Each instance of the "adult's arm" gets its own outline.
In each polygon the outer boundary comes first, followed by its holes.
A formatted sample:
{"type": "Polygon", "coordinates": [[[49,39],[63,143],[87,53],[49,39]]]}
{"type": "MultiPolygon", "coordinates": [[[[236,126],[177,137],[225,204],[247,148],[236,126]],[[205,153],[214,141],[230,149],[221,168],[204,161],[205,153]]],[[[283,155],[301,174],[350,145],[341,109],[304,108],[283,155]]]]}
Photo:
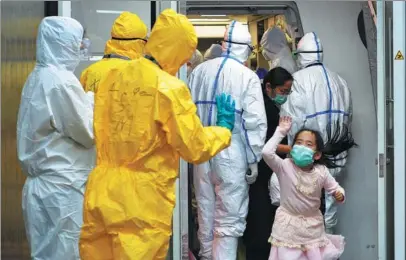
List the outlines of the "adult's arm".
{"type": "Polygon", "coordinates": [[[245,142],[245,145],[248,162],[250,164],[254,164],[259,162],[262,158],[262,151],[265,142],[267,130],[267,119],[265,109],[264,102],[261,85],[258,77],[255,75],[250,81],[247,89],[243,96],[242,105],[242,134],[242,138],[245,142]]]}
{"type": "Polygon", "coordinates": [[[93,109],[90,98],[86,94],[76,79],[68,79],[51,90],[49,94],[49,103],[52,116],[52,123],[55,128],[64,135],[72,139],[86,148],[90,148],[94,145],[93,124],[93,109]]]}
{"type": "Polygon", "coordinates": [[[155,110],[155,120],[160,123],[165,131],[168,143],[178,152],[181,157],[190,163],[198,164],[207,161],[216,155],[216,154],[229,146],[231,141],[231,132],[226,128],[216,126],[208,127],[203,127],[199,118],[196,113],[196,107],[192,100],[190,93],[186,85],[177,81],[177,85],[170,85],[162,87],[158,92],[155,110]]]}

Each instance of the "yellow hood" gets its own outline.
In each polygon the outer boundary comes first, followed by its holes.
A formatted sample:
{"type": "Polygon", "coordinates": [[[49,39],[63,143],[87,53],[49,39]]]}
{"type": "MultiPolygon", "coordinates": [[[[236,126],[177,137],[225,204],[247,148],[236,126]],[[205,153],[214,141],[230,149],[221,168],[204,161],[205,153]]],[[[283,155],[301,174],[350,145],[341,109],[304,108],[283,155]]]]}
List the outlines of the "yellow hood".
{"type": "Polygon", "coordinates": [[[161,13],[157,19],[145,48],[145,54],[153,57],[158,62],[162,69],[172,75],[175,75],[181,66],[187,62],[191,57],[195,50],[197,45],[197,36],[194,28],[185,15],[177,14],[173,9],[166,9],[161,13]]]}
{"type": "Polygon", "coordinates": [[[123,12],[115,21],[112,27],[111,34],[112,39],[108,40],[105,47],[105,54],[115,54],[127,57],[133,59],[140,57],[142,55],[143,51],[146,41],[141,39],[146,39],[147,33],[147,27],[139,17],[135,14],[128,12],[123,12]]]}

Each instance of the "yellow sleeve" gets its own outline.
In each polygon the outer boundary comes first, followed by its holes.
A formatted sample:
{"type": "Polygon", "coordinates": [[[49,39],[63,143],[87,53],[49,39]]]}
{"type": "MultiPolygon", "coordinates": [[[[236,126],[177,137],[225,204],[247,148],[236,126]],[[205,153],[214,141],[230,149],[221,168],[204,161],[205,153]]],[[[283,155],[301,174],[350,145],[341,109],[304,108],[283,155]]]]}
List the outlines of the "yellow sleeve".
{"type": "Polygon", "coordinates": [[[231,141],[231,132],[226,128],[214,126],[210,127],[203,127],[199,118],[196,113],[197,109],[193,102],[188,88],[182,83],[176,83],[180,86],[170,86],[161,88],[158,92],[154,116],[157,121],[162,125],[163,129],[166,133],[168,143],[177,151],[182,158],[190,163],[198,164],[207,161],[221,151],[229,146],[231,141]]]}
{"type": "Polygon", "coordinates": [[[86,68],[82,73],[80,78],[80,82],[83,87],[83,90],[84,88],[85,92],[88,92],[89,90],[87,87],[87,83],[86,85],[87,81],[88,71],[86,68]]]}

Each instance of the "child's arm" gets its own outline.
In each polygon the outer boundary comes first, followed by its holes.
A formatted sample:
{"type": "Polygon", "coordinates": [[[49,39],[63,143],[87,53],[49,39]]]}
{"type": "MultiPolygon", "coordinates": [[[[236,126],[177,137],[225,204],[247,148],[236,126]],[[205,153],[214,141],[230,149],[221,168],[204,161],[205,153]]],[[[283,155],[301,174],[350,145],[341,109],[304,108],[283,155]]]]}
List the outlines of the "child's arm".
{"type": "Polygon", "coordinates": [[[279,144],[289,131],[291,126],[291,118],[287,117],[282,117],[281,116],[279,125],[276,129],[274,134],[271,139],[267,142],[262,151],[264,160],[268,165],[275,173],[280,174],[282,173],[283,159],[279,157],[276,153],[279,144]]]}
{"type": "Polygon", "coordinates": [[[331,195],[333,195],[337,202],[342,203],[344,203],[346,198],[345,197],[345,193],[344,189],[340,186],[333,176],[329,173],[328,169],[326,169],[327,173],[327,176],[324,183],[324,189],[331,195]]]}

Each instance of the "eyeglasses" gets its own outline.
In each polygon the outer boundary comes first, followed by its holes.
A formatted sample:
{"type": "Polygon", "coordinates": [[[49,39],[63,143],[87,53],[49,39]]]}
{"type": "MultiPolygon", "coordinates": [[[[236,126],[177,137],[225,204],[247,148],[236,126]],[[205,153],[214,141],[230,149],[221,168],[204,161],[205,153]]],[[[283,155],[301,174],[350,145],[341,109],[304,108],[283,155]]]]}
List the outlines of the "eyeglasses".
{"type": "Polygon", "coordinates": [[[279,90],[280,93],[284,95],[289,95],[294,91],[290,90],[279,90]]]}
{"type": "Polygon", "coordinates": [[[293,91],[290,89],[281,89],[280,87],[276,87],[275,90],[277,92],[278,92],[283,95],[290,95],[293,91]]]}

